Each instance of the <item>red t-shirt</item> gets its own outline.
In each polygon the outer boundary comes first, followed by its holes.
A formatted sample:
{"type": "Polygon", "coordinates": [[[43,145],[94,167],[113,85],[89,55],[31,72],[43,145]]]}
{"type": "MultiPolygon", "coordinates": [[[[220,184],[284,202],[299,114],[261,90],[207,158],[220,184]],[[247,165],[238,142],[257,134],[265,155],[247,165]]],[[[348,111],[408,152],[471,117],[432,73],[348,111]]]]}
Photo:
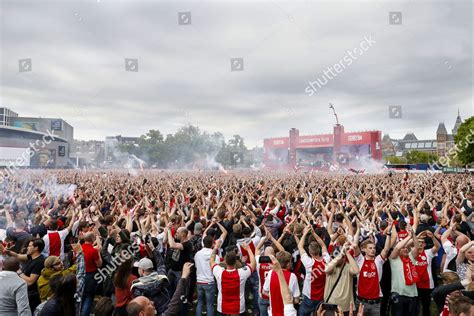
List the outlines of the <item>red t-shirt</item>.
{"type": "MultiPolygon", "coordinates": [[[[259,292],[262,298],[268,300],[269,300],[269,296],[264,294],[263,293],[263,286],[266,278],[268,274],[272,269],[272,267],[270,263],[259,263],[257,260],[257,268],[259,279],[259,292]]],[[[261,256],[257,256],[259,261],[260,257],[261,256]]]]}
{"type": "Polygon", "coordinates": [[[358,282],[357,295],[362,298],[368,300],[374,300],[380,298],[382,295],[381,291],[380,284],[382,273],[382,268],[385,260],[380,255],[373,259],[368,259],[360,255],[355,259],[358,265],[360,270],[358,277],[358,282]]]}
{"type": "Polygon", "coordinates": [[[82,249],[84,256],[85,267],[86,273],[93,272],[97,271],[97,267],[96,263],[99,259],[99,255],[98,251],[94,248],[92,244],[88,243],[84,243],[83,245],[82,243],[82,249]]]}
{"type": "Polygon", "coordinates": [[[127,303],[131,301],[132,297],[131,286],[133,281],[138,278],[135,275],[131,274],[128,279],[126,288],[122,289],[117,287],[115,287],[116,304],[116,308],[126,306],[127,303]]]}
{"type": "Polygon", "coordinates": [[[401,230],[398,232],[398,236],[399,240],[403,240],[408,237],[409,233],[405,230],[401,230]]]}
{"type": "Polygon", "coordinates": [[[424,289],[434,289],[434,282],[431,271],[431,267],[432,261],[435,256],[430,249],[429,250],[425,250],[420,253],[416,259],[416,269],[418,273],[419,279],[417,283],[417,288],[424,289]]]}

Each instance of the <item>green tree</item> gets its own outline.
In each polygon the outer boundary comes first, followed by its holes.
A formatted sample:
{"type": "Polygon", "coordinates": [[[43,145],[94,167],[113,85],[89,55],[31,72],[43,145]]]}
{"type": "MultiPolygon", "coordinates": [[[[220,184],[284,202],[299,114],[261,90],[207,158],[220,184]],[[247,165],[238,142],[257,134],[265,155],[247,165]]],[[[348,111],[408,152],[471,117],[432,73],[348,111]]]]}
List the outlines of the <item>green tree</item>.
{"type": "Polygon", "coordinates": [[[409,151],[406,155],[407,164],[408,163],[412,164],[417,163],[433,163],[437,161],[439,157],[435,154],[428,153],[426,152],[418,151],[412,150],[414,151],[409,151]]]}
{"type": "Polygon", "coordinates": [[[386,159],[387,162],[391,164],[405,164],[407,163],[406,158],[402,157],[392,156],[387,156],[386,159]]]}
{"type": "Polygon", "coordinates": [[[246,148],[244,139],[239,135],[233,135],[233,137],[232,138],[228,140],[228,143],[226,147],[227,152],[229,155],[230,165],[234,166],[233,167],[245,165],[243,159],[247,152],[247,148],[246,148]]]}
{"type": "Polygon", "coordinates": [[[472,116],[465,120],[459,127],[457,132],[454,137],[455,143],[456,144],[454,156],[464,165],[468,165],[474,162],[474,116],[472,116]]]}
{"type": "Polygon", "coordinates": [[[206,166],[212,168],[216,168],[219,162],[226,166],[232,165],[235,166],[235,154],[237,153],[241,159],[247,151],[244,140],[240,135],[234,135],[227,143],[222,133],[218,132],[211,134],[201,130],[196,126],[190,125],[186,125],[177,130],[175,134],[169,134],[165,137],[157,130],[151,130],[146,134],[139,137],[138,141],[134,144],[125,143],[119,145],[120,151],[131,155],[135,155],[146,162],[150,165],[157,165],[164,168],[169,167],[182,167],[194,165],[199,167],[206,166]]]}

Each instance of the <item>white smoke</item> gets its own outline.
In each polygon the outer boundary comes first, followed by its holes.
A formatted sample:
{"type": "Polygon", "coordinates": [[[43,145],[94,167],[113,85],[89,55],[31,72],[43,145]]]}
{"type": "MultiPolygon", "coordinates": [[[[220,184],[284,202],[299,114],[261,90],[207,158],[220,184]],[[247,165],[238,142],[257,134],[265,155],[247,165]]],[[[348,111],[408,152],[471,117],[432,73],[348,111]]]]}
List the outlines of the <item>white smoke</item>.
{"type": "Polygon", "coordinates": [[[74,191],[76,190],[77,186],[78,185],[72,184],[60,184],[58,183],[56,178],[55,177],[52,177],[45,179],[42,184],[41,189],[44,192],[49,196],[54,197],[61,197],[69,198],[74,195],[74,191]]]}
{"type": "Polygon", "coordinates": [[[367,157],[363,156],[365,157],[361,157],[356,161],[357,168],[365,169],[364,173],[369,174],[378,174],[383,173],[387,170],[384,169],[384,163],[381,161],[375,160],[370,157],[367,157]]]}

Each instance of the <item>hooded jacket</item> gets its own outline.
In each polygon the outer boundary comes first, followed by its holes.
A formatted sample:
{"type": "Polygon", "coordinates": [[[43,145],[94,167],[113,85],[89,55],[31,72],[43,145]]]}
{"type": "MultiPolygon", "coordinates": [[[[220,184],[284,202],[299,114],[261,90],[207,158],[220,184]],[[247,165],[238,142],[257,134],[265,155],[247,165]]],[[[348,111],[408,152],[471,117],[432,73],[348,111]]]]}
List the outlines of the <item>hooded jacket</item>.
{"type": "Polygon", "coordinates": [[[143,276],[133,282],[131,289],[132,293],[134,297],[140,296],[144,296],[153,301],[155,307],[158,314],[163,313],[167,309],[170,299],[168,278],[164,275],[157,274],[159,273],[155,271],[148,275],[143,276]]]}
{"type": "Polygon", "coordinates": [[[153,250],[153,257],[157,271],[154,271],[148,275],[143,276],[134,281],[131,287],[131,290],[133,297],[144,296],[153,301],[156,310],[159,315],[166,311],[171,298],[169,291],[169,284],[163,259],[158,249],[153,250]]]}
{"type": "Polygon", "coordinates": [[[43,269],[37,283],[40,295],[40,298],[42,302],[46,301],[53,293],[51,290],[49,283],[50,279],[52,278],[56,275],[65,275],[73,273],[75,273],[78,266],[74,265],[69,268],[61,271],[58,271],[51,268],[43,268],[43,269]]]}

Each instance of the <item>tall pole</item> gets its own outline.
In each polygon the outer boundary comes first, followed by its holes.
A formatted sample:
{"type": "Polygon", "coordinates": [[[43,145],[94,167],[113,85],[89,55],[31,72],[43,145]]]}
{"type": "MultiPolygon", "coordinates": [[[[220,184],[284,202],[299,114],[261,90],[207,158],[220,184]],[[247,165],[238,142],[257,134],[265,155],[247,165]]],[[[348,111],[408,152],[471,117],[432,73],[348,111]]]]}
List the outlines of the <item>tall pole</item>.
{"type": "Polygon", "coordinates": [[[336,119],[336,125],[339,125],[338,117],[335,110],[334,106],[330,103],[329,102],[330,107],[329,108],[333,110],[333,113],[336,119]]]}

